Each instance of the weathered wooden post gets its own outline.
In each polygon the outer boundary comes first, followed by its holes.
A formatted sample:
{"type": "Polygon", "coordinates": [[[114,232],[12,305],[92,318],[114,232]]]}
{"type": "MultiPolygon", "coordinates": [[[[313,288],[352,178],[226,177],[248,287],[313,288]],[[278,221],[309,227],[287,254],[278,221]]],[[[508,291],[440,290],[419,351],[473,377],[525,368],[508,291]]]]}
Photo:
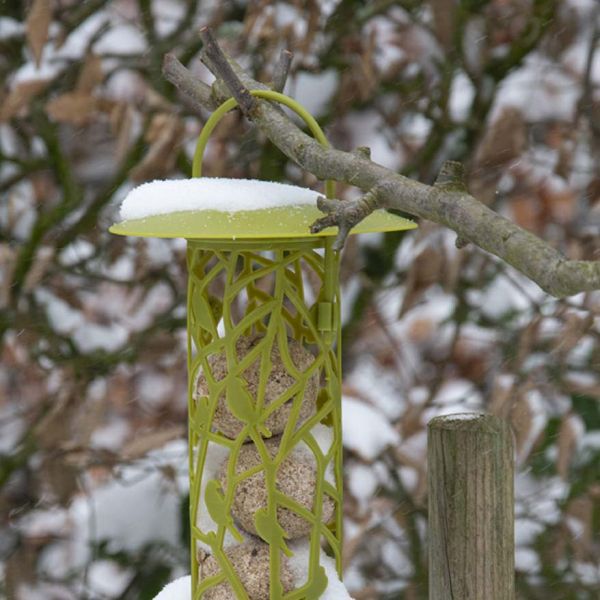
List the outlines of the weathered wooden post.
{"type": "Polygon", "coordinates": [[[433,418],[428,427],[429,565],[429,600],[514,600],[514,469],[512,433],[507,422],[495,416],[475,413],[464,413],[433,418]]]}

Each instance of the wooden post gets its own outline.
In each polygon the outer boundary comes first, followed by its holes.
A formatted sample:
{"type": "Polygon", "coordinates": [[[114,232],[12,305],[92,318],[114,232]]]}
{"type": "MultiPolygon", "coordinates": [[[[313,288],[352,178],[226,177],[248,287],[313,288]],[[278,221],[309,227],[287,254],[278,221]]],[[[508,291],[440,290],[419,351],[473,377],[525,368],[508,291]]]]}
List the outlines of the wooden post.
{"type": "Polygon", "coordinates": [[[514,600],[514,468],[512,432],[507,422],[495,416],[472,413],[466,413],[433,418],[428,425],[429,570],[429,600],[514,600]]]}

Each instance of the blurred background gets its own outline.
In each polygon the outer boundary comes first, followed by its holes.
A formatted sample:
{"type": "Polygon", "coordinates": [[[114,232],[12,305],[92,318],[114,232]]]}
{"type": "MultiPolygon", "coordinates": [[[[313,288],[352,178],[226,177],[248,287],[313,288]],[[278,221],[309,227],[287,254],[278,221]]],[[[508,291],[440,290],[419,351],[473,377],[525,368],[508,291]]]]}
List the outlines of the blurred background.
{"type": "MultiPolygon", "coordinates": [[[[483,202],[541,236],[573,258],[598,259],[600,215],[600,8],[596,0],[313,0],[309,1],[181,0],[0,0],[0,596],[13,600],[150,600],[165,583],[187,572],[186,372],[185,349],[185,242],[176,240],[117,238],[106,233],[127,190],[148,179],[189,176],[193,144],[206,117],[161,77],[162,56],[170,50],[206,83],[212,78],[199,61],[199,27],[210,24],[225,48],[259,81],[269,82],[281,48],[293,50],[294,59],[286,90],[316,115],[334,146],[346,150],[369,145],[374,161],[430,184],[446,158],[465,162],[470,190],[483,202]]],[[[356,600],[427,599],[425,442],[427,421],[435,415],[482,409],[509,419],[515,431],[518,467],[516,494],[517,587],[519,599],[597,599],[600,582],[600,293],[590,293],[556,301],[506,265],[473,247],[456,250],[453,232],[422,222],[418,231],[350,239],[344,254],[344,405],[346,497],[345,581],[356,600]]],[[[292,164],[234,112],[215,131],[207,154],[207,175],[269,179],[317,187],[321,184],[292,164]]],[[[358,190],[340,185],[339,197],[356,198],[358,190]]]]}

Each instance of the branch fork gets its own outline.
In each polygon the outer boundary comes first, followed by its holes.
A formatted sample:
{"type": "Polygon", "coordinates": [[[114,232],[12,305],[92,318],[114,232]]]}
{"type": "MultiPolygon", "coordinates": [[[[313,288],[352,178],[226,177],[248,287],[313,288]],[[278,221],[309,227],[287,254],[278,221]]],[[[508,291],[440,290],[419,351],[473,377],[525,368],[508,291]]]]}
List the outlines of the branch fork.
{"type": "Polygon", "coordinates": [[[342,250],[346,240],[352,228],[374,211],[381,206],[381,186],[376,186],[359,199],[351,201],[342,201],[334,199],[328,199],[322,196],[318,197],[317,202],[317,207],[327,215],[319,218],[311,225],[310,230],[313,234],[318,233],[327,228],[333,226],[338,226],[338,234],[333,246],[334,250],[342,250]]]}

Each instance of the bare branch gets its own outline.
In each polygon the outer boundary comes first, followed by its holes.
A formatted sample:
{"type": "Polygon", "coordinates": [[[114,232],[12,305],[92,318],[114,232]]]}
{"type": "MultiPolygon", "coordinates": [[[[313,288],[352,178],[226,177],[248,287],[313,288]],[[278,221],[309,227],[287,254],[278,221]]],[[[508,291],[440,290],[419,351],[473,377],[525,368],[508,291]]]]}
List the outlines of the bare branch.
{"type": "Polygon", "coordinates": [[[211,111],[215,109],[216,105],[211,96],[211,87],[203,82],[198,80],[192,76],[188,69],[176,58],[174,54],[169,53],[164,56],[163,63],[163,73],[164,77],[182,92],[187,98],[191,100],[196,107],[207,109],[211,111]]]}
{"type": "Polygon", "coordinates": [[[240,109],[249,119],[256,104],[256,100],[240,80],[234,71],[229,61],[225,55],[208,27],[203,27],[200,31],[200,36],[204,44],[204,55],[210,59],[216,70],[215,75],[223,80],[233,97],[238,102],[240,109]]]}
{"type": "Polygon", "coordinates": [[[290,70],[293,53],[286,49],[285,49],[280,52],[279,60],[274,69],[272,87],[276,91],[283,92],[287,79],[290,70]]]}
{"type": "MultiPolygon", "coordinates": [[[[265,89],[264,85],[251,79],[236,63],[225,56],[210,33],[204,32],[205,46],[204,57],[205,63],[217,77],[212,94],[215,99],[224,100],[228,94],[245,102],[241,109],[285,155],[320,179],[335,179],[358,187],[368,193],[374,190],[369,198],[382,208],[396,209],[444,225],[457,233],[459,246],[470,242],[500,258],[523,273],[548,293],[559,298],[600,288],[600,262],[567,260],[563,255],[546,242],[493,211],[470,195],[465,188],[459,166],[452,163],[446,164],[435,185],[431,186],[412,180],[371,161],[364,152],[344,152],[331,148],[324,148],[301,130],[271,103],[252,97],[247,89],[265,89]],[[251,97],[252,103],[246,102],[246,97],[251,97]]],[[[328,216],[314,224],[316,228],[334,225],[340,226],[339,243],[345,238],[349,224],[355,225],[353,214],[369,213],[355,203],[339,203],[336,211],[329,211],[331,204],[320,202],[328,216]]],[[[205,95],[194,97],[202,105],[205,95]]],[[[186,84],[186,89],[193,89],[192,84],[186,84]]]]}

